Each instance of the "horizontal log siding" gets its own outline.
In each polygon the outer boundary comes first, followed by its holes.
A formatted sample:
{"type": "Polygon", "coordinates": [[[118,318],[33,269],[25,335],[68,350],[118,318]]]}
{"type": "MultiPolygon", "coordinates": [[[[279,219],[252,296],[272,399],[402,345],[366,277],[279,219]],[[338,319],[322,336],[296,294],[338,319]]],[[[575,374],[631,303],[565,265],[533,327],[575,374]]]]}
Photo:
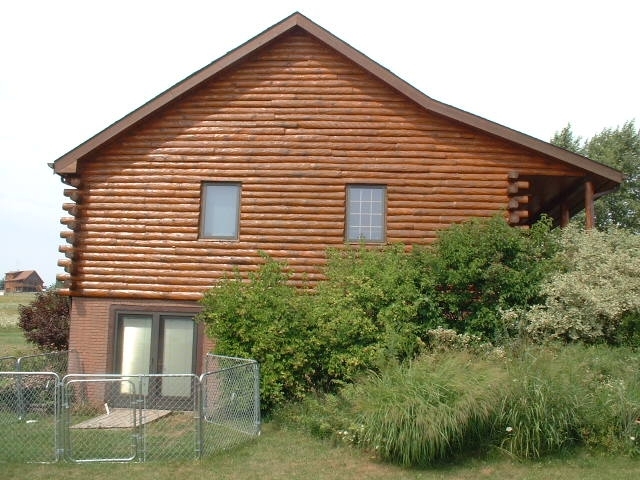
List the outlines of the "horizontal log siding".
{"type": "Polygon", "coordinates": [[[73,208],[81,226],[73,236],[76,260],[71,292],[85,296],[196,299],[208,288],[237,267],[243,274],[256,269],[260,262],[259,249],[288,262],[298,281],[320,279],[327,246],[344,244],[345,191],[348,183],[387,184],[387,241],[411,244],[430,242],[439,229],[471,217],[488,217],[507,208],[507,175],[516,165],[520,174],[577,174],[539,155],[425,111],[377,79],[306,34],[295,31],[259,51],[190,94],[80,164],[81,183],[78,208],[73,208]],[[241,181],[242,191],[239,241],[198,240],[201,185],[203,181],[241,181]]]}

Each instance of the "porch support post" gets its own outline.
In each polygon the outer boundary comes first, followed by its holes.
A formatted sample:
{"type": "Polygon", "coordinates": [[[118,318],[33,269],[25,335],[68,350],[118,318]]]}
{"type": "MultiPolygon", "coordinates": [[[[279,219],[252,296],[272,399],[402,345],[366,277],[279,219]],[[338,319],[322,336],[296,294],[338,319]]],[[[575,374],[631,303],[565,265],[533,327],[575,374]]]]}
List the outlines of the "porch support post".
{"type": "Polygon", "coordinates": [[[570,211],[568,205],[566,201],[563,201],[561,205],[561,212],[560,225],[562,228],[567,227],[570,221],[570,211]]]}
{"type": "Polygon", "coordinates": [[[588,179],[585,183],[585,228],[590,229],[594,228],[595,224],[594,197],[594,189],[593,182],[588,179]]]}

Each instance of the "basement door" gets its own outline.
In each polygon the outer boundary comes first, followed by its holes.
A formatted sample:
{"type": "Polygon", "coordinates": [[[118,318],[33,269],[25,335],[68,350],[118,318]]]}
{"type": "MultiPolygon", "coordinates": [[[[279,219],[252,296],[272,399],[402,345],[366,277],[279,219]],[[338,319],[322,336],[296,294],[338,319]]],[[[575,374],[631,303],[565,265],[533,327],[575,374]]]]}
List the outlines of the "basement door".
{"type": "MultiPolygon", "coordinates": [[[[117,318],[116,361],[116,373],[124,375],[151,374],[195,374],[196,329],[193,316],[155,313],[119,313],[117,318]]],[[[182,405],[188,405],[193,394],[193,379],[189,376],[167,377],[156,377],[150,376],[143,381],[140,387],[142,393],[149,408],[176,408],[182,405]]],[[[123,382],[120,387],[120,392],[114,392],[125,402],[132,392],[130,384],[123,382]]]]}

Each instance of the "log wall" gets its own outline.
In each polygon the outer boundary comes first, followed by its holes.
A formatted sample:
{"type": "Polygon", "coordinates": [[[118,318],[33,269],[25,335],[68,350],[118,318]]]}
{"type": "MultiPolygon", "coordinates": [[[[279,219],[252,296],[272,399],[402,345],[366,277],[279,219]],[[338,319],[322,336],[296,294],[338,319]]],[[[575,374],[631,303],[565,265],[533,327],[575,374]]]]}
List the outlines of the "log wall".
{"type": "Polygon", "coordinates": [[[346,185],[353,183],[387,184],[387,241],[410,244],[429,243],[439,229],[471,217],[487,217],[502,211],[517,220],[526,214],[526,200],[508,189],[518,182],[512,173],[515,164],[520,175],[575,175],[568,166],[426,111],[361,68],[306,33],[294,30],[254,53],[80,162],[77,176],[68,182],[77,187],[64,191],[72,202],[63,206],[70,216],[61,220],[68,228],[61,236],[69,243],[60,249],[67,258],[59,262],[68,270],[69,293],[75,296],[193,300],[236,268],[246,274],[260,263],[259,250],[289,263],[297,281],[320,279],[327,246],[344,245],[346,185]],[[199,240],[200,188],[205,181],[242,182],[239,241],[199,240]]]}

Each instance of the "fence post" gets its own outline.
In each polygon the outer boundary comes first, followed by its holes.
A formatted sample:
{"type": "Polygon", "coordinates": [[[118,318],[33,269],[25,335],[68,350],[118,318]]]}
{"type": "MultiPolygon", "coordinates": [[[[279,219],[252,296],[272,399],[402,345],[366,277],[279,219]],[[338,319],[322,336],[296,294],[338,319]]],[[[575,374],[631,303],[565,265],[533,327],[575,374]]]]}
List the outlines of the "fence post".
{"type": "MultiPolygon", "coordinates": [[[[17,400],[18,418],[21,422],[25,416],[25,411],[23,383],[23,376],[19,373],[16,377],[17,400]]],[[[16,372],[21,372],[21,364],[22,356],[16,360],[16,372]]]]}
{"type": "Polygon", "coordinates": [[[201,459],[203,454],[203,414],[204,402],[202,401],[203,395],[203,385],[204,373],[199,377],[195,377],[197,382],[195,392],[195,400],[196,404],[193,412],[197,414],[195,420],[196,422],[196,459],[201,459]]]}
{"type": "Polygon", "coordinates": [[[259,434],[261,427],[260,397],[260,365],[256,360],[255,364],[254,375],[254,429],[255,434],[259,434]]]}
{"type": "Polygon", "coordinates": [[[135,429],[134,440],[135,441],[134,450],[139,462],[145,462],[147,456],[146,435],[145,426],[143,422],[143,413],[146,407],[146,398],[144,395],[144,387],[145,377],[139,374],[138,379],[137,392],[135,392],[133,405],[134,411],[134,424],[135,429]]]}
{"type": "Polygon", "coordinates": [[[54,419],[56,431],[55,437],[56,451],[56,461],[58,462],[64,459],[65,451],[65,441],[66,441],[64,424],[63,413],[64,403],[63,378],[57,375],[55,390],[54,395],[55,395],[54,408],[54,419]]]}

